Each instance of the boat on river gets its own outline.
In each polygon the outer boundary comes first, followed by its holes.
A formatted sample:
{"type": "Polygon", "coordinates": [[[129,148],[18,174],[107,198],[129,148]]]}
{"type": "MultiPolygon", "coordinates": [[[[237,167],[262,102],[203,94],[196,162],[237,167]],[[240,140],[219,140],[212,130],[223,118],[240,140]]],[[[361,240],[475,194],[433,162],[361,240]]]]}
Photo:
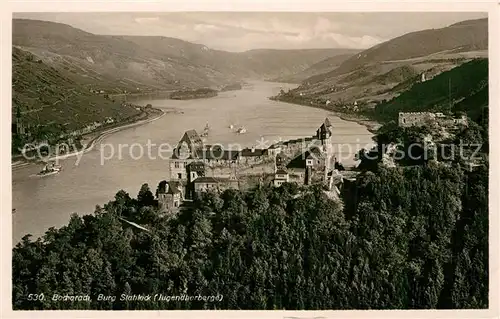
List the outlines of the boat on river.
{"type": "Polygon", "coordinates": [[[36,175],[40,177],[58,174],[61,171],[62,167],[61,165],[56,164],[53,162],[48,162],[44,167],[44,168],[36,175]]]}
{"type": "Polygon", "coordinates": [[[237,131],[238,134],[243,134],[247,132],[246,128],[242,126],[243,127],[240,127],[237,131]]]}

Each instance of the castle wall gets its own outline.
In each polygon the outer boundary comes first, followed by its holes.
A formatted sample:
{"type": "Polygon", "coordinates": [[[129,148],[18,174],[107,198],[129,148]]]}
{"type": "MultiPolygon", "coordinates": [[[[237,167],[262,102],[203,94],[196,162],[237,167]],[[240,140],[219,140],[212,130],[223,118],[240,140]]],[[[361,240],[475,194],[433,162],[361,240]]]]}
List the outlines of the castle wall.
{"type": "Polygon", "coordinates": [[[463,116],[459,118],[454,118],[450,116],[443,115],[442,113],[418,112],[400,112],[398,118],[398,126],[403,127],[421,126],[428,125],[437,124],[444,127],[453,127],[457,125],[467,125],[467,117],[463,116]]]}
{"type": "Polygon", "coordinates": [[[406,113],[400,112],[399,114],[398,121],[399,127],[403,127],[422,126],[431,124],[434,119],[435,119],[435,115],[433,113],[425,112],[410,112],[406,113]]]}

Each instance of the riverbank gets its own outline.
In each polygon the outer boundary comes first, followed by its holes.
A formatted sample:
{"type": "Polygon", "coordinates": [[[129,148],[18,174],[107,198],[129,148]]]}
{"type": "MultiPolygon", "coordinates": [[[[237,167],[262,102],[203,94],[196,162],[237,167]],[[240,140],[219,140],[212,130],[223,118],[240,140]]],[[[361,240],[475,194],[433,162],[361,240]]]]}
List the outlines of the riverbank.
{"type": "MultiPolygon", "coordinates": [[[[83,135],[84,140],[82,149],[71,153],[52,156],[46,159],[49,161],[56,161],[80,155],[91,151],[98,142],[99,142],[105,137],[117,132],[130,128],[146,124],[155,121],[159,119],[169,112],[166,112],[160,109],[152,108],[148,111],[144,112],[146,115],[131,123],[124,123],[118,126],[105,128],[83,135]]],[[[34,160],[22,159],[12,163],[12,171],[30,165],[35,164],[40,162],[40,160],[34,160]]]]}
{"type": "Polygon", "coordinates": [[[299,105],[304,106],[321,109],[331,112],[335,116],[336,116],[345,121],[354,122],[360,125],[365,126],[370,133],[375,134],[377,131],[383,124],[371,119],[362,116],[358,114],[349,113],[341,112],[337,110],[333,110],[322,105],[316,104],[298,103],[286,100],[282,100],[276,97],[271,97],[268,99],[275,101],[291,104],[299,105]]]}

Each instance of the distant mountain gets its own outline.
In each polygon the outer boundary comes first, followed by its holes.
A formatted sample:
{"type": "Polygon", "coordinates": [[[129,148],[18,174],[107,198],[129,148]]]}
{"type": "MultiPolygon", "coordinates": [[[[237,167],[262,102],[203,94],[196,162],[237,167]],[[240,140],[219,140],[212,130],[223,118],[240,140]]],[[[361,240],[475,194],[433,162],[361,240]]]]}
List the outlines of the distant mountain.
{"type": "Polygon", "coordinates": [[[19,110],[22,120],[25,124],[44,125],[52,124],[61,125],[68,131],[81,128],[96,121],[102,122],[107,116],[119,121],[140,114],[135,108],[107,99],[102,95],[91,93],[90,90],[68,77],[69,72],[59,71],[29,53],[13,47],[12,62],[12,111],[14,120],[19,110]]]}
{"type": "Polygon", "coordinates": [[[97,35],[80,30],[64,24],[35,20],[13,19],[13,44],[38,56],[45,62],[58,68],[69,70],[77,77],[84,77],[91,82],[102,83],[110,87],[116,86],[127,87],[147,87],[178,90],[178,89],[212,86],[231,83],[246,78],[271,78],[295,73],[306,69],[313,64],[337,53],[338,49],[284,50],[254,50],[238,53],[214,50],[202,45],[168,37],[130,36],[113,36],[97,35]]]}
{"type": "Polygon", "coordinates": [[[237,53],[211,49],[203,45],[193,43],[173,38],[152,36],[122,36],[123,39],[137,44],[142,48],[146,49],[159,55],[167,55],[186,60],[196,65],[205,66],[219,71],[223,74],[235,77],[248,78],[267,78],[285,74],[286,75],[302,71],[306,69],[317,62],[329,57],[348,51],[353,51],[348,49],[309,49],[291,50],[257,49],[237,53]]]}

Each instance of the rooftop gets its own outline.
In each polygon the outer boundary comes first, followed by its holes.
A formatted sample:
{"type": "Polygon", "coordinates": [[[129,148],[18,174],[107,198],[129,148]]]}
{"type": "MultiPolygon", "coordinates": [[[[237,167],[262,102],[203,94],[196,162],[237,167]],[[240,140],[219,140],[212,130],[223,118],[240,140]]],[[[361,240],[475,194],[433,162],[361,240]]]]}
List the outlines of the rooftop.
{"type": "Polygon", "coordinates": [[[196,157],[201,159],[212,160],[236,160],[241,152],[237,150],[224,150],[221,148],[215,147],[211,149],[200,149],[196,151],[196,157]]]}
{"type": "Polygon", "coordinates": [[[267,149],[254,149],[246,148],[241,151],[241,156],[245,157],[262,156],[267,154],[267,149]]]}
{"type": "Polygon", "coordinates": [[[200,137],[197,132],[193,129],[186,131],[185,134],[189,139],[190,140],[195,143],[202,143],[202,141],[200,137]]]}

